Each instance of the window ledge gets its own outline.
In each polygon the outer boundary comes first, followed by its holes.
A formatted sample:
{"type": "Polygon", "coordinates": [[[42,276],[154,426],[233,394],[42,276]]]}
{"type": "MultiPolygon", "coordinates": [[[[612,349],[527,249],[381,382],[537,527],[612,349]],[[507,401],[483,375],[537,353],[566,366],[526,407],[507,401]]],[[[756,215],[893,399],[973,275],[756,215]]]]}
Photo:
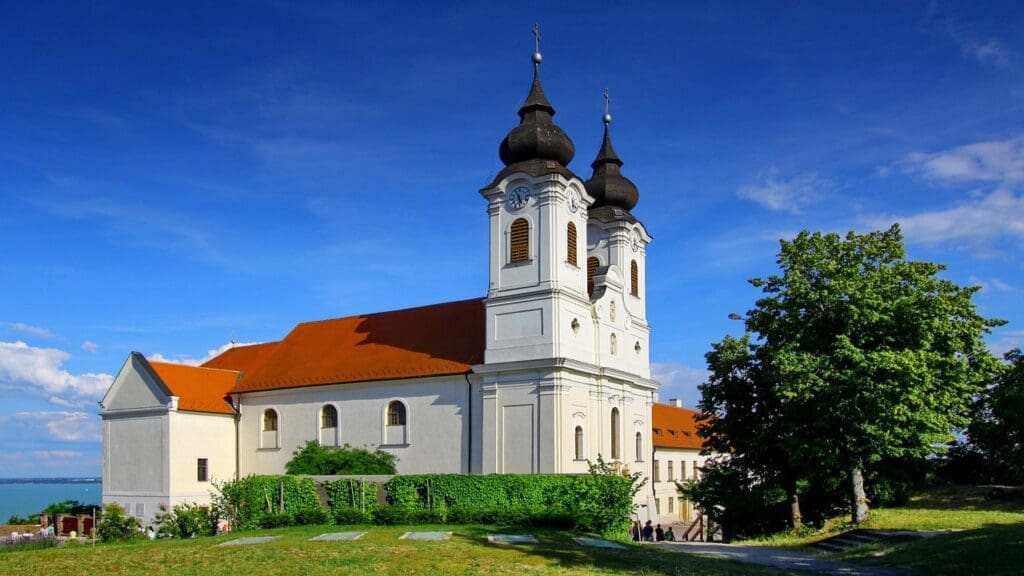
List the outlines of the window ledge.
{"type": "Polygon", "coordinates": [[[529,259],[515,262],[510,262],[506,263],[505,268],[511,268],[528,266],[533,264],[534,260],[533,257],[529,259]]]}
{"type": "Polygon", "coordinates": [[[403,448],[408,447],[412,444],[407,442],[408,443],[402,443],[380,444],[378,448],[403,448]]]}
{"type": "Polygon", "coordinates": [[[269,452],[278,451],[282,449],[279,447],[262,447],[257,449],[258,452],[269,452]]]}

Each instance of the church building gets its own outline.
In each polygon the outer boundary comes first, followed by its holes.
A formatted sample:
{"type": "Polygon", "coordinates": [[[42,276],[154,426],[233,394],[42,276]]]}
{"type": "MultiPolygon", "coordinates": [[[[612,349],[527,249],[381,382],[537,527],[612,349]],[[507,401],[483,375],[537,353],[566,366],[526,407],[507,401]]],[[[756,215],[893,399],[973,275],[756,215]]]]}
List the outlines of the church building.
{"type": "Polygon", "coordinates": [[[488,221],[489,283],[485,297],[401,310],[300,323],[279,341],[231,348],[200,366],[170,365],[131,352],[101,403],[103,424],[103,502],[119,502],[132,514],[149,523],[160,505],[209,501],[212,483],[253,474],[282,474],[294,451],[312,439],[329,446],[349,445],[383,449],[397,456],[398,473],[584,473],[598,455],[650,480],[638,496],[642,517],[664,522],[684,516],[674,485],[664,484],[657,462],[670,462],[666,478],[675,480],[672,461],[683,476],[689,467],[696,473],[700,443],[694,434],[694,411],[658,403],[658,383],[651,379],[646,287],[646,254],[652,236],[631,211],[639,201],[639,189],[619,171],[623,164],[612,145],[609,116],[587,181],[568,169],[576,146],[553,121],[555,111],[541,88],[539,51],[533,55],[534,73],[529,93],[518,113],[520,121],[499,144],[504,169],[480,190],[488,221]]]}

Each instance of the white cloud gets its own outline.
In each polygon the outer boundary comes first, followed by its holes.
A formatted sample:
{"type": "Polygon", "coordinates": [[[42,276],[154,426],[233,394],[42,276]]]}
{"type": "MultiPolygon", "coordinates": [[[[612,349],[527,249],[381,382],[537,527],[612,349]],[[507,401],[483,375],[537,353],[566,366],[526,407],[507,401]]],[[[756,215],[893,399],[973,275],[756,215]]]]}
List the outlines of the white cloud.
{"type": "Polygon", "coordinates": [[[7,326],[14,330],[38,337],[49,338],[54,337],[51,331],[45,328],[34,326],[19,322],[8,322],[7,326]]]}
{"type": "Polygon", "coordinates": [[[665,363],[652,363],[651,366],[653,378],[661,383],[661,388],[659,392],[659,398],[661,402],[666,402],[670,399],[677,398],[681,400],[683,405],[691,408],[695,408],[700,399],[700,393],[697,386],[705,381],[710,373],[705,369],[692,367],[683,363],[675,362],[667,362],[665,363]]]}
{"type": "Polygon", "coordinates": [[[912,152],[896,165],[905,172],[922,176],[933,180],[955,182],[991,182],[1012,184],[1024,181],[1024,134],[1009,139],[982,141],[953,148],[949,150],[934,153],[912,152]]]}
{"type": "Polygon", "coordinates": [[[219,355],[229,349],[235,347],[252,345],[262,343],[260,342],[239,343],[233,342],[228,342],[215,349],[208,349],[206,357],[197,359],[182,355],[168,357],[161,353],[156,353],[151,355],[147,355],[147,359],[153,361],[194,366],[200,365],[219,355]]]}
{"type": "Polygon", "coordinates": [[[866,223],[873,228],[886,228],[894,221],[899,222],[908,239],[927,244],[950,242],[964,243],[976,246],[985,245],[996,239],[1006,237],[1024,240],[1024,197],[1004,189],[998,189],[987,195],[964,202],[951,208],[908,215],[881,215],[868,218],[866,223]]]}
{"type": "Polygon", "coordinates": [[[79,411],[40,411],[38,412],[20,412],[10,415],[0,416],[0,422],[5,430],[6,434],[15,434],[21,438],[39,438],[44,436],[51,440],[70,442],[97,442],[101,440],[101,424],[100,419],[97,415],[79,411]]]}
{"type": "Polygon", "coordinates": [[[936,33],[944,35],[960,48],[963,55],[975,60],[980,64],[1003,69],[1012,67],[1013,55],[1000,41],[981,32],[979,25],[964,18],[955,12],[957,5],[933,0],[926,9],[923,21],[926,27],[936,33]]]}
{"type": "Polygon", "coordinates": [[[1008,283],[998,278],[992,278],[990,282],[992,287],[996,290],[1002,292],[1010,292],[1014,291],[1014,287],[1008,283]]]}
{"type": "Polygon", "coordinates": [[[98,351],[99,347],[96,343],[91,341],[87,340],[81,344],[81,349],[87,352],[94,353],[98,351]]]}
{"type": "Polygon", "coordinates": [[[822,196],[835,188],[835,184],[831,180],[819,176],[815,173],[803,173],[787,180],[778,178],[773,175],[760,176],[757,184],[740,186],[737,191],[738,196],[755,202],[773,211],[782,211],[798,214],[805,208],[817,202],[822,196]]]}
{"type": "Polygon", "coordinates": [[[1000,331],[999,336],[996,340],[989,342],[989,349],[991,353],[1000,357],[1010,350],[1016,348],[1024,349],[1024,330],[1013,330],[1009,331],[1000,331]]]}
{"type": "Polygon", "coordinates": [[[63,363],[70,358],[69,354],[59,349],[34,347],[20,341],[15,342],[0,342],[0,390],[9,390],[57,398],[63,401],[63,405],[70,403],[82,404],[99,400],[112,382],[112,376],[101,373],[87,373],[75,375],[62,368],[63,363]]]}
{"type": "Polygon", "coordinates": [[[969,283],[972,285],[981,287],[980,293],[985,293],[991,290],[994,290],[998,292],[1012,292],[1015,288],[1008,283],[998,278],[992,278],[988,281],[973,275],[968,278],[969,283]]]}

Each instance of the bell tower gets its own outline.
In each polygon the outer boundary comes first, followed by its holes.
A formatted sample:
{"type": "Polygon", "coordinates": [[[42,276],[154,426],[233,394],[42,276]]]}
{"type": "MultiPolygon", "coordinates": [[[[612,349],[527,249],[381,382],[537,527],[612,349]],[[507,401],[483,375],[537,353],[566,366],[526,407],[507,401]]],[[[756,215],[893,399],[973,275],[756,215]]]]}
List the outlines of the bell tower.
{"type": "Polygon", "coordinates": [[[563,356],[560,333],[589,319],[589,300],[586,289],[586,244],[587,208],[592,201],[582,180],[567,167],[575,153],[575,146],[565,132],[552,121],[556,111],[546,97],[540,79],[539,31],[534,27],[536,50],[532,57],[534,72],[530,90],[518,113],[521,122],[500,142],[499,155],[505,167],[480,193],[488,202],[489,230],[489,285],[487,301],[487,345],[485,356],[487,363],[506,362],[563,356]],[[574,314],[574,318],[562,318],[567,314],[574,314]]]}

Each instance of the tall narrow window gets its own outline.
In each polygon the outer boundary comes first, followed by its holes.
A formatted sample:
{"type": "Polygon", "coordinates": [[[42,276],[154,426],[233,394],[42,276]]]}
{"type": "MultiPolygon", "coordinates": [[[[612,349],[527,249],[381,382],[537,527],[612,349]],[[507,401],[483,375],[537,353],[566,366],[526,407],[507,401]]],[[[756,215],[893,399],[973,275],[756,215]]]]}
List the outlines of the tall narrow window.
{"type": "Polygon", "coordinates": [[[512,223],[510,237],[510,263],[524,262],[529,260],[529,224],[527,220],[523,218],[519,218],[512,223]]]}
{"type": "Polygon", "coordinates": [[[321,428],[325,429],[332,428],[336,428],[338,417],[336,408],[331,405],[325,405],[322,410],[321,415],[321,428]]]}
{"type": "Polygon", "coordinates": [[[638,431],[635,436],[635,449],[636,455],[635,459],[639,462],[643,460],[643,449],[642,434],[638,431]]]}
{"type": "Polygon", "coordinates": [[[636,260],[631,261],[630,279],[631,277],[630,286],[630,292],[632,296],[639,297],[639,280],[638,265],[636,260]]]}
{"type": "Polygon", "coordinates": [[[598,258],[594,257],[589,257],[587,260],[587,287],[588,295],[592,295],[594,290],[594,278],[596,271],[600,264],[598,258]]]}
{"type": "Polygon", "coordinates": [[[583,430],[581,426],[575,426],[575,460],[582,460],[583,458],[584,447],[583,444],[584,439],[583,434],[583,430]]]}
{"type": "Polygon", "coordinates": [[[652,469],[653,473],[653,482],[660,482],[660,464],[658,460],[653,460],[653,465],[652,469]]]}
{"type": "Polygon", "coordinates": [[[667,463],[667,471],[668,481],[675,481],[674,474],[674,462],[670,460],[667,463]]]}
{"type": "Polygon", "coordinates": [[[198,458],[197,461],[197,482],[208,482],[208,458],[198,458]]]}
{"type": "Polygon", "coordinates": [[[406,423],[406,412],[404,404],[399,401],[392,401],[389,405],[387,415],[387,421],[389,426],[404,426],[406,423]]]}
{"type": "Polygon", "coordinates": [[[262,427],[262,434],[260,448],[267,449],[274,449],[279,448],[279,426],[278,415],[276,411],[272,409],[268,409],[263,412],[262,427]]]}
{"type": "Polygon", "coordinates": [[[620,427],[620,416],[618,408],[612,408],[611,415],[611,459],[620,459],[620,449],[619,445],[620,427]]]}
{"type": "Polygon", "coordinates": [[[577,254],[577,230],[575,224],[570,221],[567,226],[567,262],[575,266],[578,265],[577,254]]]}

